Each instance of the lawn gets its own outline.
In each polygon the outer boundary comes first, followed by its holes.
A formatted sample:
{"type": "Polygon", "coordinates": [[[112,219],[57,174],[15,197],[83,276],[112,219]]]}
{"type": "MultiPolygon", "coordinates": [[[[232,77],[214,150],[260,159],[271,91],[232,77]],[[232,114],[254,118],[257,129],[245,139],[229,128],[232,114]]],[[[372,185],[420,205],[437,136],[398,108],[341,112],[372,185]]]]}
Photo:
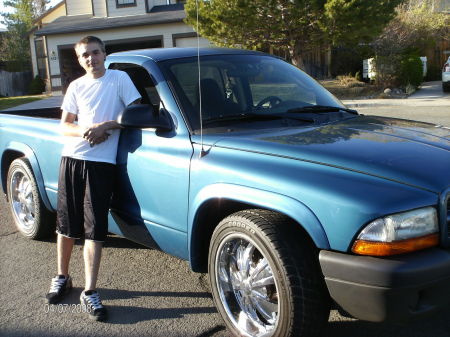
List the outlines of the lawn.
{"type": "Polygon", "coordinates": [[[29,96],[25,96],[5,97],[0,97],[0,110],[11,108],[16,106],[34,101],[39,100],[50,97],[49,95],[31,95],[29,96]]]}

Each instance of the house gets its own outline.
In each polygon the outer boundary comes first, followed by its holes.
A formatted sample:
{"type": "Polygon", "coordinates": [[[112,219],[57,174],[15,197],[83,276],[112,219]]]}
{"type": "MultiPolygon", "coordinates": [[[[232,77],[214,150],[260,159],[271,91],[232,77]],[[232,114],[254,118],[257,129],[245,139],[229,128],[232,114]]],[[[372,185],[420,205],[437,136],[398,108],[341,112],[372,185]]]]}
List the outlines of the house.
{"type": "MultiPolygon", "coordinates": [[[[83,70],[79,65],[73,47],[81,38],[87,35],[96,35],[105,42],[107,54],[124,50],[148,48],[197,46],[197,35],[191,27],[184,23],[185,14],[183,1],[177,0],[64,0],[56,5],[35,21],[35,27],[29,37],[30,41],[33,69],[33,74],[45,79],[47,86],[47,91],[57,94],[64,93],[70,82],[83,74],[83,70]]],[[[209,41],[200,37],[200,46],[210,46],[209,41]]]]}

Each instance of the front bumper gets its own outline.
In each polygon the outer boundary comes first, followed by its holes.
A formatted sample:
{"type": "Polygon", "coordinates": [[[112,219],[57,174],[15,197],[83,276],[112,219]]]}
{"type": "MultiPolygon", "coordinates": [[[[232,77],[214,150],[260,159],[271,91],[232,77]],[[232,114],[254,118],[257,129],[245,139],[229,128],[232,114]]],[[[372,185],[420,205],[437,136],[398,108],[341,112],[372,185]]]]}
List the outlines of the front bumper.
{"type": "Polygon", "coordinates": [[[351,255],[323,250],[319,255],[319,260],[331,298],[343,309],[356,318],[373,322],[406,321],[417,317],[426,315],[449,305],[450,301],[450,251],[435,248],[424,251],[384,258],[351,255]]]}
{"type": "Polygon", "coordinates": [[[442,75],[442,82],[447,84],[450,83],[450,72],[443,72],[442,75]]]}

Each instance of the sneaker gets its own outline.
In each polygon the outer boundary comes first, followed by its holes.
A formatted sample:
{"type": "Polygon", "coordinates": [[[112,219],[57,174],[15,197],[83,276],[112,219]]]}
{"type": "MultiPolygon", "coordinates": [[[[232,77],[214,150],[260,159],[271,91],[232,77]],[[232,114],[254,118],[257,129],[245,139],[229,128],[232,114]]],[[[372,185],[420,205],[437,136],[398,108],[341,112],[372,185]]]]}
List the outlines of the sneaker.
{"type": "Polygon", "coordinates": [[[57,275],[57,276],[53,278],[51,284],[49,292],[46,296],[46,299],[49,304],[54,304],[60,301],[66,293],[67,294],[72,288],[72,280],[70,276],[67,277],[67,278],[63,275],[57,275]]]}
{"type": "Polygon", "coordinates": [[[87,291],[83,291],[80,296],[80,302],[83,307],[86,308],[86,312],[89,314],[91,319],[98,321],[104,321],[107,317],[107,310],[102,304],[100,297],[97,291],[93,290],[89,290],[87,291]]]}

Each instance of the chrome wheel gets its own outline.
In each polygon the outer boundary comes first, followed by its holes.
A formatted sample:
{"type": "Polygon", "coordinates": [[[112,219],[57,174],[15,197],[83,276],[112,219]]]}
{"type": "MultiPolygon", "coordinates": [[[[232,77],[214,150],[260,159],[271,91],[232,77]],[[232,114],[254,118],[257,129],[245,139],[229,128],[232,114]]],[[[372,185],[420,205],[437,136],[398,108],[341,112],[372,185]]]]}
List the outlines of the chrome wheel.
{"type": "Polygon", "coordinates": [[[34,173],[28,159],[24,158],[18,158],[13,161],[9,168],[7,178],[7,195],[10,209],[13,216],[16,227],[25,237],[32,239],[38,239],[46,237],[54,230],[54,215],[47,210],[39,193],[34,173]]]}
{"type": "Polygon", "coordinates": [[[328,320],[329,312],[329,299],[318,263],[317,251],[314,245],[296,229],[297,224],[282,214],[268,210],[258,209],[249,209],[236,212],[225,217],[216,227],[212,233],[209,250],[208,267],[210,283],[214,301],[227,327],[233,335],[249,337],[318,337],[328,320]]]}
{"type": "Polygon", "coordinates": [[[216,257],[216,282],[219,294],[225,310],[229,318],[243,335],[256,337],[271,336],[277,325],[279,309],[278,296],[278,286],[271,267],[268,261],[256,243],[247,236],[242,234],[232,234],[224,238],[220,245],[216,257]]]}
{"type": "Polygon", "coordinates": [[[21,227],[19,229],[25,232],[29,232],[34,227],[35,221],[35,204],[34,200],[32,183],[30,179],[23,171],[18,169],[13,172],[10,179],[10,194],[13,213],[16,219],[16,223],[21,227]]]}

